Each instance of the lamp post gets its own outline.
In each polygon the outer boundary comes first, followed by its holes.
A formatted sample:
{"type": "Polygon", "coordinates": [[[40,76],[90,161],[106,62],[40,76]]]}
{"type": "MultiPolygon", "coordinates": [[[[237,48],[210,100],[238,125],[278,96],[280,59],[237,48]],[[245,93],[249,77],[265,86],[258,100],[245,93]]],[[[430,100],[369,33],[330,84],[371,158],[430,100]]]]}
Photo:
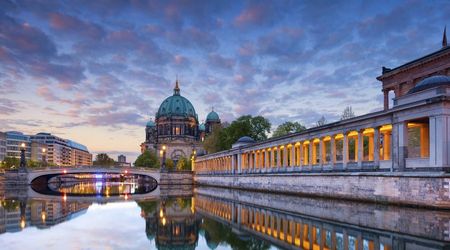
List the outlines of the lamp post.
{"type": "Polygon", "coordinates": [[[194,147],[192,151],[191,162],[191,171],[194,171],[195,168],[194,168],[196,153],[196,151],[194,147]]]}
{"type": "Polygon", "coordinates": [[[167,147],[164,145],[163,145],[161,150],[160,151],[160,155],[162,158],[162,164],[161,169],[162,171],[166,171],[166,153],[167,147]]]}
{"type": "Polygon", "coordinates": [[[19,171],[22,172],[26,172],[26,162],[25,153],[26,145],[23,141],[20,145],[21,154],[20,157],[20,162],[19,171]]]}
{"type": "Polygon", "coordinates": [[[43,167],[46,167],[47,166],[46,157],[46,148],[42,148],[42,163],[43,167]]]}

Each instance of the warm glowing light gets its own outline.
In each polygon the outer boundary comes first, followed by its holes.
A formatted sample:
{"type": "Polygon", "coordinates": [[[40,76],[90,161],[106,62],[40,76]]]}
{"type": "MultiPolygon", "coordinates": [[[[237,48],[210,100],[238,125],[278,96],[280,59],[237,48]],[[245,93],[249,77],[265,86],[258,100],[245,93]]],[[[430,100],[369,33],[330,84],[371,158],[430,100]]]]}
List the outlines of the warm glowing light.
{"type": "Polygon", "coordinates": [[[124,197],[125,200],[128,200],[128,194],[125,194],[124,197]]]}
{"type": "Polygon", "coordinates": [[[25,223],[25,219],[21,219],[20,226],[23,230],[24,229],[26,224],[25,223]]]}
{"type": "Polygon", "coordinates": [[[345,136],[342,134],[337,134],[335,137],[335,139],[341,139],[345,136]]]}
{"type": "Polygon", "coordinates": [[[193,154],[196,155],[196,150],[195,151],[194,149],[193,154]]]}
{"type": "Polygon", "coordinates": [[[166,224],[166,219],[164,216],[162,219],[162,225],[165,226],[166,224]]]}
{"type": "Polygon", "coordinates": [[[323,141],[327,141],[331,140],[331,137],[329,136],[327,136],[323,138],[323,141]]]}
{"type": "Polygon", "coordinates": [[[163,211],[164,210],[160,209],[160,214],[159,214],[161,218],[162,218],[164,214],[163,215],[163,211]]]}
{"type": "Polygon", "coordinates": [[[160,156],[164,155],[163,154],[163,150],[160,150],[160,156]]]}
{"type": "Polygon", "coordinates": [[[63,172],[65,174],[67,174],[67,170],[64,169],[63,172]]]}
{"type": "Polygon", "coordinates": [[[363,133],[364,135],[369,134],[370,134],[374,133],[374,129],[372,128],[368,128],[364,130],[363,133]]]}
{"type": "Polygon", "coordinates": [[[321,141],[320,140],[319,138],[315,138],[313,141],[313,143],[317,143],[321,141]]]}
{"type": "Polygon", "coordinates": [[[380,128],[380,131],[385,132],[383,131],[388,131],[392,130],[392,125],[388,124],[390,125],[385,125],[380,128]]]}
{"type": "Polygon", "coordinates": [[[64,192],[63,199],[64,202],[67,201],[67,196],[64,192]]]}
{"type": "Polygon", "coordinates": [[[41,218],[44,223],[46,219],[46,215],[45,212],[42,212],[41,217],[41,218]]]}
{"type": "Polygon", "coordinates": [[[128,170],[125,170],[125,174],[128,174],[128,170]]]}
{"type": "Polygon", "coordinates": [[[359,135],[358,134],[358,132],[356,131],[352,131],[347,135],[350,137],[359,135]]]}
{"type": "Polygon", "coordinates": [[[25,148],[26,144],[25,143],[21,143],[20,146],[21,148],[25,148]]]}
{"type": "Polygon", "coordinates": [[[166,146],[164,144],[162,147],[162,150],[166,151],[164,150],[166,150],[166,146]]]}
{"type": "Polygon", "coordinates": [[[46,148],[42,148],[42,153],[45,153],[46,152],[46,148]]]}

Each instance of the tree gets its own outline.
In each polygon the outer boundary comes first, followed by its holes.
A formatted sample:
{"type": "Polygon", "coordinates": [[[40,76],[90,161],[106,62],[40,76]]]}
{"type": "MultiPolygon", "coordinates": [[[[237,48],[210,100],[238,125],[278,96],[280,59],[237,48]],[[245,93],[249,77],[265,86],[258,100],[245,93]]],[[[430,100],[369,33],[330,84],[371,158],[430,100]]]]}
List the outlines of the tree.
{"type": "Polygon", "coordinates": [[[143,153],[139,156],[138,157],[134,163],[135,166],[138,167],[159,168],[160,168],[160,162],[155,152],[149,150],[145,150],[144,153],[143,153]]]}
{"type": "Polygon", "coordinates": [[[297,122],[292,122],[288,121],[278,126],[276,130],[274,132],[272,136],[272,137],[276,137],[285,135],[297,132],[302,132],[300,131],[306,130],[306,127],[297,122]]]}
{"type": "Polygon", "coordinates": [[[317,126],[322,126],[326,124],[327,122],[324,116],[322,116],[317,122],[317,126]]]}
{"type": "Polygon", "coordinates": [[[166,158],[165,165],[166,168],[170,170],[173,170],[175,167],[174,161],[172,159],[168,158],[166,158]]]}
{"type": "Polygon", "coordinates": [[[343,112],[340,120],[344,120],[349,119],[355,117],[355,115],[353,111],[351,106],[347,106],[344,110],[343,112]]]}
{"type": "Polygon", "coordinates": [[[219,141],[220,137],[220,135],[222,132],[223,127],[219,124],[215,124],[214,123],[212,132],[206,137],[203,143],[203,146],[205,150],[209,153],[213,153],[217,152],[221,150],[219,141]]]}
{"type": "Polygon", "coordinates": [[[105,153],[98,153],[96,157],[94,162],[93,163],[94,166],[113,166],[115,165],[115,161],[111,158],[105,153]]]}
{"type": "Polygon", "coordinates": [[[267,119],[261,116],[253,117],[249,115],[239,117],[236,121],[235,119],[228,127],[223,128],[219,134],[217,145],[217,151],[230,149],[233,143],[235,143],[240,137],[245,136],[249,136],[258,141],[262,140],[267,139],[267,135],[270,131],[271,124],[267,119]]]}
{"type": "Polygon", "coordinates": [[[9,169],[13,167],[18,168],[20,164],[20,160],[19,158],[9,157],[5,157],[2,163],[2,168],[4,168],[9,169]]]}
{"type": "Polygon", "coordinates": [[[185,157],[180,157],[177,163],[176,168],[178,170],[189,170],[193,169],[191,167],[191,161],[185,157]]]}

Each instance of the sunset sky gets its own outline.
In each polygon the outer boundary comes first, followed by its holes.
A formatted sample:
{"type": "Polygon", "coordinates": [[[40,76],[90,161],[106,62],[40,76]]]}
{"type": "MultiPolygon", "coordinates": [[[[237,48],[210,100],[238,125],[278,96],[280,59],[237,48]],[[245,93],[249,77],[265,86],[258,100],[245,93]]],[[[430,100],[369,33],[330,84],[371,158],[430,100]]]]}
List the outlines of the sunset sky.
{"type": "Polygon", "coordinates": [[[450,24],[450,5],[448,1],[285,1],[140,1],[40,1],[36,0],[24,1],[1,0],[0,6],[0,131],[18,130],[28,134],[47,132],[83,143],[93,152],[107,152],[114,156],[123,152],[132,162],[139,153],[139,145],[145,138],[144,130],[146,121],[153,118],[161,102],[173,92],[174,82],[178,74],[182,94],[192,102],[202,123],[212,106],[224,121],[231,121],[241,115],[261,115],[269,119],[274,127],[285,121],[297,121],[310,127],[323,115],[329,122],[337,120],[345,107],[351,104],[357,116],[382,108],[382,92],[376,77],[380,75],[382,66],[394,67],[440,49],[443,29],[450,24]]]}

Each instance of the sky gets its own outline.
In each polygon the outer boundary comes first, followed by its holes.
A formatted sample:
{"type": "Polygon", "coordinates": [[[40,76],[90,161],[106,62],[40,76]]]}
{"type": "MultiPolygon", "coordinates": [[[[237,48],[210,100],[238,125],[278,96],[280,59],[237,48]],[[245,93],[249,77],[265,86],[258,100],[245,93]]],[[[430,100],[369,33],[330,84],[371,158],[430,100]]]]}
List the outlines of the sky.
{"type": "Polygon", "coordinates": [[[264,116],[271,121],[273,128],[286,121],[297,121],[311,128],[323,115],[329,123],[338,120],[345,107],[351,106],[357,116],[382,109],[381,83],[375,79],[381,74],[381,66],[394,67],[440,49],[444,26],[450,24],[450,4],[447,0],[427,1],[289,1],[285,0],[269,1],[176,1],[164,0],[146,1],[134,0],[130,1],[82,0],[78,1],[2,0],[0,4],[0,131],[18,130],[28,134],[47,132],[85,144],[92,153],[105,152],[113,156],[124,153],[132,162],[140,152],[139,144],[145,140],[145,123],[153,118],[161,102],[173,93],[174,82],[178,75],[182,95],[192,101],[201,123],[213,107],[223,121],[230,122],[241,115],[264,116]]]}

